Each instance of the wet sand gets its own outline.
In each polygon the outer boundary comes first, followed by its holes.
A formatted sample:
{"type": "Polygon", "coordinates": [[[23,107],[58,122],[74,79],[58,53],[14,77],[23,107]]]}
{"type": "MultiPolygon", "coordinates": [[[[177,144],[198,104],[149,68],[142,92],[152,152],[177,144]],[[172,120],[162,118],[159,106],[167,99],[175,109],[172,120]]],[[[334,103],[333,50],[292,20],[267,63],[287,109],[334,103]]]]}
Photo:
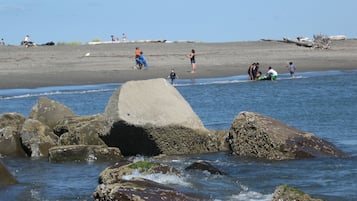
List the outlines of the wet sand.
{"type": "Polygon", "coordinates": [[[24,47],[16,46],[0,46],[0,89],[19,88],[32,88],[46,86],[75,85],[109,83],[121,83],[131,80],[138,80],[156,78],[166,78],[173,67],[180,79],[219,77],[239,75],[247,75],[247,67],[254,62],[259,62],[263,73],[265,73],[270,65],[280,73],[288,73],[287,65],[290,60],[297,66],[296,75],[300,72],[334,70],[346,70],[357,69],[357,40],[346,40],[344,41],[333,41],[330,49],[326,50],[306,48],[282,42],[270,41],[237,42],[221,43],[125,43],[94,45],[75,45],[24,47]],[[143,51],[149,65],[147,70],[134,70],[134,52],[136,46],[143,51]],[[197,72],[192,75],[190,62],[186,55],[190,53],[191,49],[196,49],[197,72]]]}

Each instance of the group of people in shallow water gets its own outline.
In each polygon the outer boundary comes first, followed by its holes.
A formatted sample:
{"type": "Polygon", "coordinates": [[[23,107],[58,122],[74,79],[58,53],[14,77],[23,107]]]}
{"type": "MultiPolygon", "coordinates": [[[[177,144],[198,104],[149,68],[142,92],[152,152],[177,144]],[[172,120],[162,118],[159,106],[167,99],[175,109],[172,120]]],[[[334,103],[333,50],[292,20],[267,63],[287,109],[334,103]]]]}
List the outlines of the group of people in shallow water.
{"type": "Polygon", "coordinates": [[[257,63],[253,63],[249,66],[248,71],[249,79],[252,80],[276,80],[276,79],[278,75],[277,71],[275,70],[270,66],[268,69],[267,73],[264,76],[260,70],[259,71],[260,66],[259,62],[255,62],[257,63]]]}
{"type": "MultiPolygon", "coordinates": [[[[278,72],[270,66],[268,67],[268,71],[263,75],[259,68],[260,68],[260,66],[259,62],[257,62],[251,64],[248,69],[248,73],[250,81],[251,80],[276,80],[278,76],[278,72]]],[[[141,69],[149,67],[144,56],[143,51],[140,50],[139,47],[136,47],[135,52],[135,59],[136,65],[132,68],[137,69],[141,69]]],[[[195,51],[196,50],[192,49],[191,53],[186,56],[190,59],[192,69],[191,73],[195,73],[196,71],[195,51]]],[[[173,68],[168,77],[171,81],[171,84],[174,84],[174,82],[178,77],[175,72],[173,68]]],[[[287,66],[289,69],[291,77],[294,78],[295,67],[293,63],[294,62],[289,62],[289,65],[287,66]]]]}
{"type": "MultiPolygon", "coordinates": [[[[253,63],[249,66],[248,71],[249,79],[252,80],[276,80],[278,76],[278,75],[277,71],[272,68],[271,66],[269,67],[267,72],[263,75],[261,71],[259,70],[260,66],[259,62],[255,62],[257,63],[253,63]]],[[[289,69],[290,75],[293,79],[295,77],[294,75],[295,69],[296,69],[294,64],[292,63],[294,62],[289,62],[289,65],[287,66],[289,69]]]]}

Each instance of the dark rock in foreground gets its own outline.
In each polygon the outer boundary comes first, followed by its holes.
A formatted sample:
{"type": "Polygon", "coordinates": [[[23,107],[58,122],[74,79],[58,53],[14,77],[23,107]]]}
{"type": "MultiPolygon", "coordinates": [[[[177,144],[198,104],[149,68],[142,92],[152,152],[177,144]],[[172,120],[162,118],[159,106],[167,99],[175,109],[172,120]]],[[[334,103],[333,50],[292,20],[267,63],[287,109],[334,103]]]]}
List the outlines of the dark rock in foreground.
{"type": "Polygon", "coordinates": [[[244,157],[249,157],[273,160],[279,160],[305,158],[314,157],[331,156],[343,157],[347,155],[330,143],[309,133],[304,132],[289,126],[272,118],[267,117],[253,112],[241,112],[234,120],[229,132],[229,143],[233,154],[244,157]]]}
{"type": "Polygon", "coordinates": [[[0,161],[0,188],[5,187],[9,185],[15,184],[18,183],[17,181],[3,164],[0,161]]]}
{"type": "Polygon", "coordinates": [[[313,198],[309,195],[305,193],[300,190],[287,185],[282,185],[277,187],[273,195],[273,197],[271,201],[294,201],[292,200],[301,201],[322,201],[322,199],[317,199],[313,198]]]}
{"type": "Polygon", "coordinates": [[[212,165],[206,161],[198,160],[200,161],[197,161],[185,168],[185,170],[195,170],[206,171],[210,173],[210,174],[225,175],[225,173],[216,168],[212,165]]]}
{"type": "Polygon", "coordinates": [[[187,195],[165,185],[146,179],[137,177],[129,178],[122,178],[131,174],[136,171],[143,175],[152,174],[171,174],[179,176],[179,171],[175,169],[165,165],[142,161],[135,163],[116,165],[106,168],[100,175],[99,181],[100,183],[93,194],[94,199],[97,201],[111,201],[120,200],[135,201],[139,200],[148,201],[172,200],[189,201],[208,200],[201,197],[192,195],[187,195]]]}

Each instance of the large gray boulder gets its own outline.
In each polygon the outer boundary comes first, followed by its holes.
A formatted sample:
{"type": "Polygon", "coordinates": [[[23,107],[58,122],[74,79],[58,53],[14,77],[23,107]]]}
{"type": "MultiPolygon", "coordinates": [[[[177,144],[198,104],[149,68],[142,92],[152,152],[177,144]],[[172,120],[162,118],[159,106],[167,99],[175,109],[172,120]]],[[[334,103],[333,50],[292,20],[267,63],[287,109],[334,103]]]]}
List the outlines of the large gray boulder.
{"type": "Polygon", "coordinates": [[[60,103],[53,100],[51,100],[45,97],[40,97],[38,100],[37,104],[32,108],[29,117],[31,119],[36,119],[50,127],[52,130],[55,125],[56,125],[58,121],[63,119],[66,118],[75,116],[75,113],[70,109],[66,106],[60,103]]]}
{"type": "Polygon", "coordinates": [[[20,139],[20,135],[19,134],[23,124],[26,119],[27,118],[22,115],[17,113],[4,113],[0,115],[0,156],[26,156],[26,154],[22,148],[21,145],[20,139]]]}
{"type": "Polygon", "coordinates": [[[252,112],[241,112],[234,120],[229,131],[229,135],[228,140],[233,154],[244,157],[249,157],[273,160],[280,160],[327,156],[333,156],[342,157],[347,155],[332,144],[322,139],[317,137],[310,133],[307,133],[287,125],[274,119],[252,112]]]}
{"type": "Polygon", "coordinates": [[[177,90],[164,79],[150,79],[152,80],[131,81],[127,82],[118,90],[112,96],[106,108],[106,114],[114,121],[124,121],[133,125],[154,125],[158,127],[164,127],[170,125],[181,125],[188,128],[206,130],[200,119],[192,109],[190,105],[186,101],[177,90]]]}
{"type": "Polygon", "coordinates": [[[138,154],[147,155],[170,154],[187,154],[211,152],[219,149],[218,143],[212,143],[212,134],[203,125],[200,119],[190,106],[177,90],[164,79],[150,79],[152,80],[134,81],[130,81],[126,83],[112,95],[106,108],[105,115],[108,122],[107,127],[110,131],[108,135],[101,136],[108,146],[118,146],[124,155],[134,155],[138,154]]]}
{"type": "Polygon", "coordinates": [[[46,157],[48,157],[48,150],[52,147],[57,145],[58,141],[58,136],[56,136],[48,126],[37,120],[31,119],[27,119],[24,123],[22,128],[20,132],[20,138],[23,146],[26,153],[33,158],[46,157]]]}

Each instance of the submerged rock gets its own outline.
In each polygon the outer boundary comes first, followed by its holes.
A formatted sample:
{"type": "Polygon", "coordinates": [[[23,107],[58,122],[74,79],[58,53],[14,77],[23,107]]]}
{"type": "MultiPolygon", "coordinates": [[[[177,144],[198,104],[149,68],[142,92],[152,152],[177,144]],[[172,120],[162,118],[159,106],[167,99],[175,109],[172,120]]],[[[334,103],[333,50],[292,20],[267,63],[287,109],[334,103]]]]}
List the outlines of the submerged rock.
{"type": "Polygon", "coordinates": [[[153,80],[135,81],[130,81],[126,83],[112,95],[106,108],[105,113],[108,122],[107,127],[110,131],[109,134],[101,137],[108,146],[118,146],[124,155],[134,155],[138,154],[147,155],[172,154],[185,154],[202,153],[218,151],[220,147],[216,143],[212,143],[212,138],[209,131],[205,128],[197,115],[186,101],[175,88],[164,79],[151,79],[153,80]]]}
{"type": "Polygon", "coordinates": [[[225,173],[221,171],[208,162],[206,161],[198,160],[200,161],[197,161],[185,168],[185,170],[197,170],[206,171],[210,173],[210,174],[225,175],[225,173]]]}
{"type": "Polygon", "coordinates": [[[287,125],[274,119],[252,112],[241,112],[234,120],[230,129],[228,140],[233,154],[244,157],[251,157],[264,159],[277,160],[293,159],[313,157],[330,156],[342,157],[347,155],[332,144],[322,139],[317,137],[310,133],[307,133],[287,125]]]}
{"type": "Polygon", "coordinates": [[[118,148],[112,147],[92,145],[69,145],[65,146],[60,146],[52,147],[49,151],[49,161],[51,162],[55,162],[78,161],[85,161],[89,162],[100,161],[110,161],[115,162],[120,160],[123,158],[118,148]]]}
{"type": "Polygon", "coordinates": [[[309,195],[305,193],[300,190],[290,186],[286,185],[282,185],[277,187],[273,195],[273,197],[271,201],[288,201],[292,200],[301,201],[322,201],[322,199],[319,199],[313,198],[309,195]]]}
{"type": "Polygon", "coordinates": [[[2,164],[2,162],[0,162],[0,188],[6,187],[6,186],[18,183],[14,176],[11,174],[5,166],[5,165],[2,164]]]}
{"type": "Polygon", "coordinates": [[[17,113],[4,113],[0,115],[0,156],[26,156],[26,154],[23,149],[21,145],[20,136],[20,131],[22,127],[22,126],[26,119],[27,118],[22,115],[17,113]]]}

